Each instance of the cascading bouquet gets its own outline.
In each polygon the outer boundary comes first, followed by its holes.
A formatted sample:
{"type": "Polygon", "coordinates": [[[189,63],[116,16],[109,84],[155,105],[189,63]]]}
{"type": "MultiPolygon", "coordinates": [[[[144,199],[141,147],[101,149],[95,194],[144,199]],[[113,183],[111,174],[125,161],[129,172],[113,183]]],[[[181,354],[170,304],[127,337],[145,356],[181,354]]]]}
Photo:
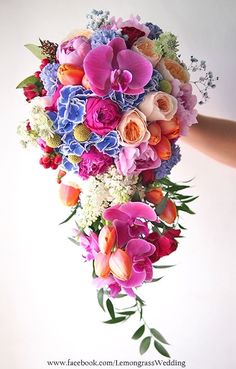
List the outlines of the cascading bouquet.
{"type": "Polygon", "coordinates": [[[204,71],[204,75],[193,83],[202,94],[204,101],[208,99],[208,88],[215,86],[212,72],[207,72],[205,63],[192,57],[189,69],[180,59],[176,36],[151,23],[141,23],[140,18],[131,16],[129,20],[110,18],[108,12],[94,10],[88,17],[88,27],[72,34],[59,45],[47,40],[40,40],[40,45],[26,45],[41,61],[40,69],[16,86],[23,89],[25,97],[30,104],[29,118],[18,127],[24,147],[32,144],[41,149],[40,164],[45,168],[58,169],[57,181],[60,185],[60,195],[64,204],[71,207],[71,213],[65,222],[74,217],[76,224],[71,240],[82,249],[84,259],[91,263],[94,283],[98,292],[98,301],[103,310],[107,310],[111,318],[104,322],[110,324],[126,321],[137,312],[140,317],[141,325],[133,335],[133,339],[141,338],[140,353],[146,352],[152,342],[159,353],[169,357],[164,345],[168,343],[156,329],[148,327],[143,317],[144,302],[136,292],[143,284],[159,281],[162,277],[153,273],[169,265],[159,265],[158,261],[176,250],[182,227],[179,223],[179,215],[181,211],[193,214],[188,205],[195,197],[180,193],[190,185],[173,183],[168,177],[172,169],[180,160],[180,149],[176,142],[181,135],[186,135],[190,126],[197,123],[196,97],[192,92],[189,71],[204,71]],[[129,296],[135,300],[132,306],[119,309],[113,304],[114,299],[129,296]]]}

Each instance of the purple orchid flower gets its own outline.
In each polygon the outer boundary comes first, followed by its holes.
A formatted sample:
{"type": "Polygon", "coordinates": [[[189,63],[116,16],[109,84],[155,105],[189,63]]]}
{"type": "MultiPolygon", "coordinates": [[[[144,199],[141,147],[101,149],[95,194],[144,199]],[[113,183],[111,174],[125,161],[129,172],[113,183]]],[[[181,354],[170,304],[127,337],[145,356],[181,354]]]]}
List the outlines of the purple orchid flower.
{"type": "Polygon", "coordinates": [[[115,277],[114,278],[121,287],[125,288],[129,288],[141,286],[144,281],[151,281],[153,277],[153,269],[151,260],[148,258],[156,251],[156,247],[152,244],[142,239],[133,239],[128,242],[125,250],[132,260],[133,265],[132,266],[132,272],[131,276],[128,280],[124,281],[120,280],[115,277]]]}
{"type": "Polygon", "coordinates": [[[154,222],[157,218],[155,211],[149,206],[141,202],[129,202],[121,205],[116,205],[111,207],[107,209],[103,212],[103,216],[106,220],[111,221],[116,229],[118,237],[118,246],[121,247],[125,245],[128,241],[134,238],[137,238],[141,235],[148,235],[149,233],[148,225],[146,223],[139,219],[140,218],[146,219],[154,222]]]}
{"type": "Polygon", "coordinates": [[[84,60],[84,69],[90,84],[92,91],[99,96],[104,96],[108,94],[112,91],[117,91],[131,95],[137,95],[144,92],[144,87],[150,80],[152,76],[153,68],[150,62],[145,58],[132,50],[127,49],[124,39],[117,37],[109,42],[107,45],[101,45],[89,52],[84,60]]]}
{"type": "MultiPolygon", "coordinates": [[[[121,291],[121,287],[117,281],[115,280],[113,276],[108,276],[110,277],[104,278],[98,277],[93,279],[93,283],[96,288],[96,289],[100,289],[106,286],[107,287],[109,288],[109,293],[110,297],[115,298],[121,291]]],[[[135,298],[136,295],[132,288],[130,288],[122,287],[123,291],[125,292],[131,297],[135,298]]]]}

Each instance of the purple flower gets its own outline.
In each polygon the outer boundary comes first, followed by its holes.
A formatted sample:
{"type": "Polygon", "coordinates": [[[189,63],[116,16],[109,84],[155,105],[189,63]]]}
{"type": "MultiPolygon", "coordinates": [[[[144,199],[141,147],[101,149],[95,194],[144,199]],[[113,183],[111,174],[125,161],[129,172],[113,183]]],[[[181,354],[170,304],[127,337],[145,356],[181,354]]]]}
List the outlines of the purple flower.
{"type": "Polygon", "coordinates": [[[96,256],[99,251],[98,241],[98,237],[96,233],[95,232],[91,232],[88,236],[84,234],[81,234],[79,238],[79,242],[81,247],[83,247],[86,253],[82,256],[86,259],[86,261],[94,260],[96,256]]]}
{"type": "Polygon", "coordinates": [[[120,37],[119,36],[114,30],[101,29],[92,34],[91,42],[92,50],[100,45],[107,45],[110,41],[116,37],[120,37]]]}
{"type": "Polygon", "coordinates": [[[149,169],[153,169],[157,168],[161,165],[161,161],[154,150],[152,148],[147,142],[143,142],[137,147],[125,147],[120,151],[119,158],[115,162],[117,168],[119,172],[123,175],[130,175],[139,174],[143,171],[149,169]]]}
{"type": "Polygon", "coordinates": [[[108,45],[102,45],[90,51],[87,55],[84,61],[84,69],[92,89],[98,96],[104,96],[113,90],[129,94],[137,95],[144,92],[144,87],[149,81],[152,75],[153,68],[150,62],[142,56],[135,52],[127,49],[124,39],[118,37],[110,41],[108,45]]]}
{"type": "Polygon", "coordinates": [[[88,153],[84,153],[81,157],[82,157],[82,161],[80,162],[79,169],[79,174],[83,179],[87,179],[91,176],[95,176],[99,174],[106,172],[109,167],[113,164],[113,159],[109,156],[100,152],[94,147],[92,147],[88,153]]]}
{"type": "Polygon", "coordinates": [[[60,45],[59,46],[57,50],[57,59],[59,60],[60,64],[71,64],[75,66],[82,67],[84,59],[87,54],[91,49],[90,42],[87,38],[82,36],[79,36],[64,42],[60,45]]]}
{"type": "Polygon", "coordinates": [[[150,32],[148,35],[148,38],[152,39],[150,40],[157,39],[158,39],[160,35],[161,34],[163,33],[162,29],[158,26],[153,24],[154,23],[148,22],[144,24],[149,28],[150,32]]]}
{"type": "Polygon", "coordinates": [[[158,218],[155,212],[150,206],[141,202],[128,202],[121,205],[116,205],[109,208],[104,211],[103,214],[104,219],[110,221],[116,229],[118,237],[118,246],[121,247],[125,245],[128,241],[134,238],[137,238],[142,235],[148,235],[149,231],[147,223],[140,220],[141,218],[154,221],[158,218]]]}
{"type": "Polygon", "coordinates": [[[180,135],[187,135],[189,127],[193,124],[197,123],[197,117],[198,113],[196,109],[194,109],[197,103],[197,96],[192,94],[192,85],[188,83],[182,83],[177,79],[172,80],[172,90],[171,94],[177,99],[178,103],[178,108],[176,114],[179,120],[180,124],[180,135]]]}

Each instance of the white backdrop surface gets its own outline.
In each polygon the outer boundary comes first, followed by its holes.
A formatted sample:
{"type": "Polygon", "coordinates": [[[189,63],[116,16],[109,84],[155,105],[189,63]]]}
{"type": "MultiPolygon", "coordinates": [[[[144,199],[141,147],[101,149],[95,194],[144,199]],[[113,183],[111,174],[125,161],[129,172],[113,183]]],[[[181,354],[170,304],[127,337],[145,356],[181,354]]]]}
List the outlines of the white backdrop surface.
{"type": "MultiPolygon", "coordinates": [[[[0,367],[4,369],[45,369],[49,360],[128,360],[132,361],[161,359],[152,349],[142,358],[138,355],[138,343],[129,339],[139,323],[134,318],[127,325],[107,326],[100,323],[105,317],[97,306],[96,293],[90,281],[90,267],[82,262],[80,250],[66,239],[70,234],[70,228],[57,225],[69,211],[58,202],[57,185],[53,174],[38,165],[39,153],[25,151],[20,147],[15,133],[18,122],[26,117],[27,107],[21,94],[13,88],[22,79],[37,69],[37,60],[23,48],[24,44],[46,38],[58,42],[70,31],[86,24],[85,14],[93,8],[109,9],[113,15],[126,17],[132,14],[140,14],[143,20],[159,24],[165,30],[169,30],[178,35],[183,57],[194,55],[207,60],[209,67],[221,78],[209,103],[199,110],[203,113],[236,120],[235,95],[236,76],[235,65],[236,4],[234,0],[203,1],[183,0],[145,0],[94,1],[30,0],[1,0],[0,6],[1,54],[1,146],[1,209],[0,213],[1,227],[0,288],[1,294],[0,317],[0,367]]],[[[177,252],[171,255],[167,261],[178,265],[160,275],[166,275],[164,279],[156,285],[147,286],[140,292],[148,304],[145,312],[147,321],[162,332],[171,343],[169,350],[173,359],[185,361],[187,369],[232,369],[236,367],[235,351],[236,335],[235,313],[236,309],[235,276],[236,244],[235,238],[236,180],[236,171],[214,161],[182,143],[182,161],[173,172],[173,180],[186,180],[194,177],[192,193],[201,196],[193,205],[196,215],[183,217],[188,229],[177,252]]]]}

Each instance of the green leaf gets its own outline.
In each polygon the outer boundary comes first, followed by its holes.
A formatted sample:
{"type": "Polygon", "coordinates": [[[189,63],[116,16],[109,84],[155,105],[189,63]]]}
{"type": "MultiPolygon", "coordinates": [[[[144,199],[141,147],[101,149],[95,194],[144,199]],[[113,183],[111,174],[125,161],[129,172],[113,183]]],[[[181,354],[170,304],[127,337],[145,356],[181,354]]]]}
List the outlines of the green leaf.
{"type": "Polygon", "coordinates": [[[31,84],[37,84],[39,80],[33,75],[31,76],[30,76],[25,79],[17,85],[16,89],[24,88],[25,87],[31,84]]]}
{"type": "Polygon", "coordinates": [[[69,221],[76,213],[77,209],[79,205],[77,204],[73,211],[72,212],[65,220],[58,224],[61,225],[69,221]]]}
{"type": "Polygon", "coordinates": [[[151,328],[150,330],[152,335],[159,341],[165,344],[168,344],[169,346],[169,344],[166,340],[161,334],[161,333],[156,330],[155,328],[151,328]]]}
{"type": "Polygon", "coordinates": [[[159,204],[155,207],[155,211],[157,215],[161,215],[165,208],[167,204],[168,197],[168,193],[166,193],[166,194],[159,204]]]}
{"type": "Polygon", "coordinates": [[[119,323],[127,319],[127,318],[123,316],[121,317],[117,317],[113,319],[106,321],[104,321],[104,323],[109,324],[114,324],[119,323]]]}
{"type": "Polygon", "coordinates": [[[112,319],[116,318],[115,317],[115,313],[113,305],[110,299],[107,299],[106,304],[108,311],[112,319]]]}
{"type": "Polygon", "coordinates": [[[163,277],[164,276],[157,278],[153,278],[151,282],[151,283],[156,282],[162,279],[163,277]]]}
{"type": "Polygon", "coordinates": [[[27,49],[33,53],[33,55],[34,55],[41,60],[45,58],[45,56],[42,52],[42,50],[40,46],[33,44],[27,44],[25,45],[24,45],[27,49]]]}
{"type": "Polygon", "coordinates": [[[159,342],[155,340],[154,343],[154,345],[157,351],[162,355],[166,357],[170,357],[169,353],[167,351],[159,342]]]}
{"type": "Polygon", "coordinates": [[[130,316],[136,313],[136,311],[125,311],[123,312],[119,312],[120,315],[126,315],[130,316]]]}
{"type": "Polygon", "coordinates": [[[177,265],[153,265],[153,267],[157,269],[161,269],[170,268],[175,266],[177,265]]]}
{"type": "Polygon", "coordinates": [[[143,334],[145,330],[145,325],[142,325],[142,326],[137,329],[139,330],[135,330],[137,331],[133,334],[132,339],[136,340],[140,338],[143,334]]]}
{"type": "Polygon", "coordinates": [[[127,294],[121,294],[121,293],[117,295],[116,298],[122,298],[127,297],[127,294]]]}
{"type": "Polygon", "coordinates": [[[69,240],[77,246],[81,245],[80,244],[79,241],[77,241],[74,239],[70,237],[68,237],[69,240]]]}
{"type": "Polygon", "coordinates": [[[194,196],[196,197],[191,197],[191,198],[184,201],[185,205],[187,203],[189,203],[197,199],[198,198],[200,197],[198,196],[194,196]]]}
{"type": "Polygon", "coordinates": [[[196,214],[184,203],[183,203],[179,206],[177,206],[177,210],[189,213],[190,214],[196,214]]]}
{"type": "Polygon", "coordinates": [[[104,292],[102,287],[101,289],[97,291],[97,296],[98,302],[101,308],[105,311],[104,306],[104,292]]]}
{"type": "Polygon", "coordinates": [[[187,229],[179,223],[178,222],[178,227],[179,225],[180,229],[185,230],[187,229]]]}
{"type": "Polygon", "coordinates": [[[144,338],[141,342],[139,350],[141,355],[143,355],[148,349],[150,345],[151,341],[151,336],[148,336],[144,338]]]}

